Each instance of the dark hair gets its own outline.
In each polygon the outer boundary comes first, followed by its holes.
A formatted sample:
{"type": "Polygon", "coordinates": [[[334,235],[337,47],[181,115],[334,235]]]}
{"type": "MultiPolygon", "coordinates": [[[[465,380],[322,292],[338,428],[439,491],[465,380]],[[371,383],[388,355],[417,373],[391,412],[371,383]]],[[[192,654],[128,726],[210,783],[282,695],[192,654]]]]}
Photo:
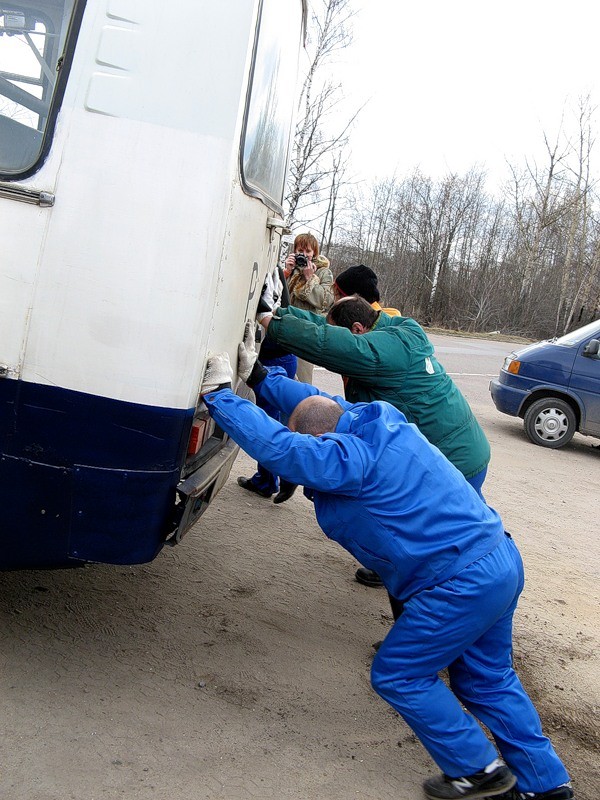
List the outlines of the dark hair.
{"type": "Polygon", "coordinates": [[[379,316],[379,312],[372,308],[370,304],[364,299],[356,294],[347,298],[343,298],[335,303],[329,311],[327,318],[328,321],[335,325],[351,329],[354,323],[358,322],[368,329],[372,328],[379,316]]]}
{"type": "Polygon", "coordinates": [[[335,282],[343,294],[347,296],[358,294],[370,303],[377,302],[380,300],[380,296],[377,276],[373,270],[365,265],[361,264],[349,267],[336,276],[335,282]]]}

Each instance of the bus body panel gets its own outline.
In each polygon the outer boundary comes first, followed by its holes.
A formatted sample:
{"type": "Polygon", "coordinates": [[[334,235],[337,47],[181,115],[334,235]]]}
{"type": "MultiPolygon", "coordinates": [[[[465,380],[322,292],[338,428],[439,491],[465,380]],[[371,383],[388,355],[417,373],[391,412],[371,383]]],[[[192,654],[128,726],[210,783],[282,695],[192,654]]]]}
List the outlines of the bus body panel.
{"type": "MultiPolygon", "coordinates": [[[[206,356],[195,343],[207,342],[217,289],[226,294],[228,278],[219,283],[215,271],[224,249],[232,191],[237,181],[239,138],[247,85],[245,75],[251,52],[256,2],[237,2],[237,25],[228,26],[233,40],[224,59],[220,42],[195,35],[162,37],[160,59],[151,44],[160,38],[161,16],[155,3],[127,5],[142,16],[130,23],[115,19],[115,3],[107,2],[105,18],[85,14],[65,97],[50,158],[30,183],[56,193],[56,204],[49,210],[11,204],[14,217],[3,251],[20,253],[22,229],[34,236],[26,275],[20,275],[24,259],[19,255],[10,278],[22,280],[21,302],[9,308],[10,341],[18,341],[14,330],[22,330],[19,353],[12,351],[9,363],[24,380],[61,386],[130,401],[187,409],[194,403],[206,356]],[[124,74],[116,74],[121,58],[102,56],[107,31],[115,33],[117,22],[133,37],[140,60],[130,56],[124,74]],[[180,96],[190,89],[190,80],[170,93],[164,63],[193,77],[199,102],[180,96]],[[102,78],[113,78],[128,88],[111,89],[104,104],[98,101],[90,107],[89,96],[102,78]],[[154,366],[140,361],[139,354],[144,348],[153,354],[154,366]],[[124,97],[120,105],[110,100],[114,95],[124,97]]],[[[262,258],[267,208],[244,196],[249,209],[247,225],[235,220],[235,230],[245,241],[246,262],[230,274],[233,280],[262,258]],[[253,243],[247,232],[259,231],[253,243]]],[[[210,2],[179,3],[169,13],[185,8],[192,30],[215,30],[219,13],[210,2]]],[[[235,319],[244,311],[249,282],[244,287],[246,294],[230,311],[235,319]]],[[[226,331],[232,339],[240,331],[226,331]]]]}
{"type": "MultiPolygon", "coordinates": [[[[226,6],[203,0],[176,0],[168,5],[120,0],[87,0],[67,83],[48,154],[38,170],[18,182],[18,187],[55,194],[54,206],[47,208],[0,198],[2,262],[0,272],[0,499],[3,507],[1,568],[52,567],[92,562],[139,563],[153,559],[168,538],[178,540],[209,503],[226,478],[235,452],[222,432],[211,430],[196,463],[185,467],[190,429],[200,414],[199,392],[208,355],[227,350],[234,366],[246,318],[253,318],[264,273],[277,262],[280,234],[267,221],[275,213],[268,203],[241,191],[240,152],[257,25],[266,0],[238,0],[226,6]]],[[[33,7],[45,1],[25,0],[33,7]]]]}

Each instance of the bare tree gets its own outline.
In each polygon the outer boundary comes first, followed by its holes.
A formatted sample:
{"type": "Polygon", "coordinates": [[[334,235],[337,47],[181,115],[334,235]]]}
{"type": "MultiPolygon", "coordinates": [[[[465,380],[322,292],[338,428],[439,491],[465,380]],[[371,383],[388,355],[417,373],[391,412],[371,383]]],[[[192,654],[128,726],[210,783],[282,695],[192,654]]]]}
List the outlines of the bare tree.
{"type": "Polygon", "coordinates": [[[594,183],[592,106],[585,97],[578,105],[573,137],[566,136],[563,126],[555,141],[544,135],[547,159],[540,165],[527,159],[524,169],[511,168],[512,180],[504,198],[486,194],[484,172],[475,167],[463,175],[450,174],[437,181],[416,170],[408,177],[380,180],[367,190],[353,191],[353,210],[344,228],[338,227],[331,247],[337,270],[361,261],[377,271],[383,301],[422,321],[468,330],[498,330],[541,338],[568,331],[594,319],[600,314],[600,201],[594,183]]]}
{"type": "Polygon", "coordinates": [[[332,164],[331,169],[328,173],[330,177],[328,193],[326,200],[326,209],[323,215],[321,234],[321,245],[324,251],[328,251],[332,245],[335,232],[335,223],[338,217],[339,205],[342,201],[345,210],[349,209],[348,198],[341,196],[341,189],[347,185],[347,163],[345,149],[341,149],[332,154],[332,164]]]}
{"type": "Polygon", "coordinates": [[[589,206],[591,184],[590,171],[591,154],[594,143],[591,121],[595,110],[590,103],[590,96],[579,100],[578,117],[578,135],[574,146],[575,164],[573,171],[574,181],[572,190],[573,198],[570,210],[566,240],[566,252],[561,281],[556,316],[555,333],[565,333],[571,325],[578,300],[588,277],[588,271],[585,267],[585,242],[588,237],[588,231],[590,223],[589,206]]]}
{"type": "Polygon", "coordinates": [[[298,105],[298,119],[292,153],[286,205],[286,221],[290,226],[297,222],[300,212],[312,222],[324,213],[323,229],[333,231],[335,209],[340,195],[340,189],[347,177],[344,165],[348,158],[348,138],[350,129],[360,109],[340,124],[338,108],[344,97],[341,83],[323,79],[323,68],[332,63],[336,55],[348,47],[352,40],[350,23],[354,13],[350,0],[323,0],[313,5],[307,45],[310,61],[300,94],[298,105]],[[324,200],[328,203],[324,212],[322,204],[324,200]]]}
{"type": "Polygon", "coordinates": [[[518,304],[516,310],[523,320],[529,318],[539,299],[540,284],[548,259],[552,259],[552,229],[566,212],[571,201],[566,190],[568,186],[566,161],[569,148],[562,142],[560,133],[552,145],[545,133],[544,139],[548,161],[546,166],[541,168],[535,163],[526,162],[526,170],[519,172],[511,166],[513,177],[513,200],[516,224],[520,235],[519,251],[520,281],[518,304]]]}

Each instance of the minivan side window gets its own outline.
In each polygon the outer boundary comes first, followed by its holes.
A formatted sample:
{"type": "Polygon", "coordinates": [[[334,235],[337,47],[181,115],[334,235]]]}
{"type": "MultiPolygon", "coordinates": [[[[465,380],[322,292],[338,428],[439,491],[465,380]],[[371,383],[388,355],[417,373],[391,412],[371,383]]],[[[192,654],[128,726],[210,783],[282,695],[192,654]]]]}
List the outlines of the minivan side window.
{"type": "Polygon", "coordinates": [[[283,200],[295,101],[298,54],[298,45],[286,39],[285,32],[290,26],[294,30],[300,27],[292,20],[302,14],[301,5],[297,0],[263,0],[246,112],[246,119],[242,145],[241,170],[244,189],[249,194],[261,197],[270,206],[281,212],[283,200]]]}
{"type": "Polygon", "coordinates": [[[39,159],[46,140],[51,134],[56,115],[55,102],[59,80],[61,60],[67,41],[67,36],[76,0],[60,0],[53,2],[46,0],[29,0],[0,7],[0,177],[13,177],[30,169],[39,159]]]}

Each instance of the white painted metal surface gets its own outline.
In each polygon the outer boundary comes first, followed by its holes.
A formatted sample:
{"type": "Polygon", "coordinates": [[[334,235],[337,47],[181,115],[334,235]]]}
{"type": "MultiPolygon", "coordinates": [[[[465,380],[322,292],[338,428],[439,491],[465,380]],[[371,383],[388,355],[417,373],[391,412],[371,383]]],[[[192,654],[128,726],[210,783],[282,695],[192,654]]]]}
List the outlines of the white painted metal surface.
{"type": "Polygon", "coordinates": [[[280,231],[266,227],[273,210],[241,191],[238,160],[259,0],[172,0],[167,4],[153,0],[88,0],[50,153],[40,170],[17,185],[56,193],[55,205],[48,209],[0,198],[0,362],[14,378],[138,403],[175,408],[194,407],[208,352],[228,350],[234,364],[252,289],[277,257],[280,231]]]}

